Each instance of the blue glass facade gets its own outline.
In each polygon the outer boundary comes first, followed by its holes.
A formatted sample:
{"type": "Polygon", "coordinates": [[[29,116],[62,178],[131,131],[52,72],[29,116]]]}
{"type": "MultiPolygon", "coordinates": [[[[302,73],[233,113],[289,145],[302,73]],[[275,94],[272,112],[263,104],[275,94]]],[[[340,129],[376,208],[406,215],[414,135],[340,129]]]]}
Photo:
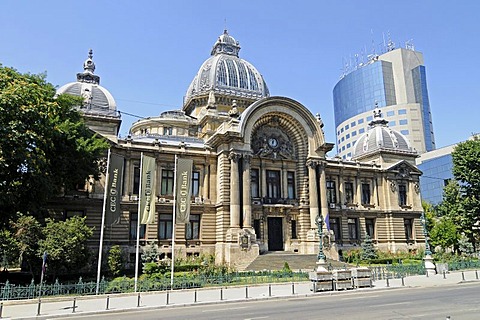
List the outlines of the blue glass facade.
{"type": "Polygon", "coordinates": [[[333,91],[335,119],[335,126],[338,128],[339,124],[352,117],[375,108],[375,103],[382,107],[396,104],[395,91],[393,76],[392,63],[385,61],[377,61],[352,72],[337,83],[333,91]]]}
{"type": "Polygon", "coordinates": [[[431,114],[429,102],[427,86],[426,81],[426,75],[425,68],[422,64],[412,70],[412,75],[413,79],[416,102],[420,104],[423,120],[425,143],[426,151],[431,151],[435,149],[435,142],[433,138],[433,128],[431,118],[431,114]]]}
{"type": "Polygon", "coordinates": [[[443,189],[447,181],[453,178],[452,170],[453,166],[452,157],[450,153],[442,156],[425,161],[418,165],[418,168],[424,173],[420,178],[420,187],[422,199],[423,200],[435,205],[441,202],[443,195],[443,189]]]}

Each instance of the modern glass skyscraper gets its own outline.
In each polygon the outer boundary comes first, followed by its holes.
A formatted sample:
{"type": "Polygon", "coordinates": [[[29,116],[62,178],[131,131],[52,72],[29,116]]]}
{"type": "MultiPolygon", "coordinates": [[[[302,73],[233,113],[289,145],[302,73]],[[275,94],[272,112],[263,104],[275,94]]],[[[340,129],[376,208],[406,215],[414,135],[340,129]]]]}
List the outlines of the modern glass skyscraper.
{"type": "Polygon", "coordinates": [[[391,50],[379,56],[374,56],[366,63],[360,64],[352,71],[344,76],[335,86],[333,92],[338,155],[344,158],[351,158],[353,147],[359,135],[365,132],[372,118],[372,111],[376,106],[380,107],[385,118],[389,122],[389,126],[400,132],[408,138],[413,148],[421,153],[435,149],[435,143],[426,80],[425,67],[423,63],[423,54],[415,50],[399,48],[391,50]]]}

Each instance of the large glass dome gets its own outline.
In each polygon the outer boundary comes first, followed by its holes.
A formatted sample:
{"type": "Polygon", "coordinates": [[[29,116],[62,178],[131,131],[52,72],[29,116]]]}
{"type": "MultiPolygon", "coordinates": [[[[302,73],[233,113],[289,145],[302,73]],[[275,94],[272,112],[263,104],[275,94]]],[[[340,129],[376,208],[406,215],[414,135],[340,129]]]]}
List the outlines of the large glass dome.
{"type": "Polygon", "coordinates": [[[238,56],[240,48],[239,42],[237,41],[225,30],[215,43],[211,52],[211,57],[204,62],[187,90],[185,98],[185,102],[196,96],[208,94],[211,91],[217,93],[239,97],[243,97],[260,99],[269,96],[269,92],[266,84],[262,76],[254,66],[238,56]]]}

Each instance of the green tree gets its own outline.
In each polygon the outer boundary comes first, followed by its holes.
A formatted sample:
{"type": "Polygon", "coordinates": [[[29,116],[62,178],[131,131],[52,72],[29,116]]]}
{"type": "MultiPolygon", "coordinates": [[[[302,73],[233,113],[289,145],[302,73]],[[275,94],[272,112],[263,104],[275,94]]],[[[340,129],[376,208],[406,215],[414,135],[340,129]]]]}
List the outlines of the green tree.
{"type": "Polygon", "coordinates": [[[475,250],[479,230],[475,228],[480,222],[480,140],[476,139],[472,139],[458,144],[452,153],[453,165],[453,174],[456,180],[459,182],[460,190],[461,203],[464,210],[461,219],[461,230],[472,244],[475,250]]]}
{"type": "Polygon", "coordinates": [[[376,259],[378,256],[374,246],[372,238],[367,234],[366,233],[364,240],[361,245],[362,249],[361,254],[361,259],[363,260],[367,260],[376,259]]]}
{"type": "Polygon", "coordinates": [[[80,270],[88,264],[91,256],[91,252],[87,246],[87,242],[93,233],[92,229],[85,224],[86,217],[80,217],[76,216],[64,221],[55,221],[51,219],[46,219],[46,225],[43,231],[44,239],[40,240],[38,254],[40,256],[46,251],[48,254],[48,266],[50,273],[54,275],[65,271],[80,270]]]}
{"type": "Polygon", "coordinates": [[[9,230],[5,229],[0,231],[0,264],[1,268],[0,271],[7,269],[11,266],[17,266],[19,263],[19,252],[18,243],[14,234],[9,230]]]}
{"type": "Polygon", "coordinates": [[[18,219],[14,222],[12,222],[12,228],[18,247],[18,258],[21,265],[25,266],[32,275],[40,273],[40,256],[38,254],[39,242],[42,238],[42,228],[40,223],[32,216],[28,216],[20,215],[18,219]]]}
{"type": "Polygon", "coordinates": [[[70,190],[80,183],[84,183],[89,174],[99,177],[97,160],[109,145],[87,128],[81,116],[73,107],[82,103],[80,98],[67,95],[56,96],[54,85],[46,82],[44,75],[22,74],[11,68],[0,66],[0,213],[0,226],[6,226],[9,220],[14,218],[16,212],[39,214],[50,197],[58,195],[62,189],[70,190]]]}
{"type": "Polygon", "coordinates": [[[450,216],[442,216],[429,231],[430,238],[430,242],[433,247],[441,247],[444,253],[448,249],[453,248],[454,251],[458,251],[459,240],[460,238],[460,234],[454,221],[450,216]]]}
{"type": "Polygon", "coordinates": [[[115,277],[119,276],[123,269],[123,256],[121,248],[119,245],[114,245],[109,249],[108,262],[107,260],[109,270],[111,274],[115,277]]]}

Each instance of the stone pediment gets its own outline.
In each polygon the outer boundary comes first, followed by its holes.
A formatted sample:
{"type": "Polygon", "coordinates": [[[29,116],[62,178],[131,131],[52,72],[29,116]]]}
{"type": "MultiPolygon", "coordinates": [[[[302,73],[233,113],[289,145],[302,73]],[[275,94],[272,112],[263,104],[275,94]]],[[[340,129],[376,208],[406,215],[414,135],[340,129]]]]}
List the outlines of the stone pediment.
{"type": "Polygon", "coordinates": [[[396,178],[399,179],[407,179],[412,177],[413,176],[417,176],[422,175],[422,172],[414,165],[404,160],[402,160],[391,166],[386,169],[387,171],[395,173],[396,178]]]}

